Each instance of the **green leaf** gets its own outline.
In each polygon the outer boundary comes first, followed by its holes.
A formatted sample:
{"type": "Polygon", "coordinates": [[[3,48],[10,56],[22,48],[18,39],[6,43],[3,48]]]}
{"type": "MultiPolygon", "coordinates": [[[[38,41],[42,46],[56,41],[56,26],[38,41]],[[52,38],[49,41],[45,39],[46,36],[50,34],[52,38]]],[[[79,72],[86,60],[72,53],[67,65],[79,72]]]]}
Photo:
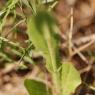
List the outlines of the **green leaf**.
{"type": "Polygon", "coordinates": [[[29,93],[29,95],[52,95],[51,92],[50,88],[48,87],[43,83],[39,81],[34,80],[32,79],[33,80],[27,79],[25,81],[25,86],[27,89],[29,93]]]}
{"type": "Polygon", "coordinates": [[[58,45],[59,41],[58,34],[58,29],[55,23],[55,21],[51,15],[49,13],[45,12],[40,12],[35,16],[34,16],[29,19],[28,18],[27,24],[28,22],[28,30],[27,32],[29,36],[29,38],[32,42],[38,51],[42,51],[43,54],[46,60],[46,64],[47,68],[50,72],[56,72],[58,65],[60,64],[59,60],[59,56],[58,52],[59,54],[58,45]]]}
{"type": "Polygon", "coordinates": [[[59,50],[58,43],[59,45],[59,40],[58,31],[59,31],[57,26],[55,22],[55,19],[47,12],[40,12],[35,16],[34,16],[29,19],[28,18],[27,24],[28,22],[28,28],[27,32],[29,36],[29,38],[32,42],[36,48],[37,50],[42,52],[43,56],[46,60],[46,66],[48,71],[51,72],[52,77],[53,79],[53,83],[56,89],[57,90],[58,90],[57,88],[61,89],[60,88],[60,74],[61,73],[57,72],[61,64],[60,63],[59,50]]]}
{"type": "Polygon", "coordinates": [[[66,64],[65,62],[62,66],[62,95],[71,95],[71,93],[73,93],[75,89],[81,82],[80,74],[79,73],[74,67],[72,64],[73,63],[68,62],[66,64]]]}

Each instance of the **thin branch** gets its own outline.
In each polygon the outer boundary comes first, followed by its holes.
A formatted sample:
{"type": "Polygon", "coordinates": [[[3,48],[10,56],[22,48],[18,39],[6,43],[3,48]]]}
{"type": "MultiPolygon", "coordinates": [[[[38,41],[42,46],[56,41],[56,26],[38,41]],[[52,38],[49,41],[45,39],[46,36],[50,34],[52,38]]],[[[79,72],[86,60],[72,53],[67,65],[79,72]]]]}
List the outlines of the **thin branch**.
{"type": "Polygon", "coordinates": [[[80,51],[81,52],[82,51],[93,44],[94,42],[95,44],[95,40],[93,40],[88,43],[78,48],[76,52],[76,50],[72,53],[72,57],[73,56],[80,51]]]}
{"type": "Polygon", "coordinates": [[[2,42],[7,42],[9,44],[13,46],[18,47],[22,50],[25,50],[21,47],[20,46],[18,43],[15,43],[5,38],[0,36],[0,40],[4,41],[2,42]]]}
{"type": "Polygon", "coordinates": [[[93,35],[90,35],[76,39],[73,40],[73,43],[79,46],[80,45],[88,42],[92,40],[95,40],[95,34],[91,34],[93,35]]]}
{"type": "Polygon", "coordinates": [[[70,15],[71,13],[70,24],[70,30],[68,36],[68,44],[69,46],[68,45],[69,56],[71,59],[72,51],[72,40],[73,28],[74,19],[73,14],[73,7],[71,7],[71,11],[70,15]]]}
{"type": "MultiPolygon", "coordinates": [[[[88,64],[88,61],[86,57],[74,46],[73,47],[73,48],[77,53],[82,60],[86,63],[88,64]]],[[[72,56],[74,56],[73,54],[72,56]]]]}
{"type": "Polygon", "coordinates": [[[24,22],[25,22],[26,19],[24,19],[20,21],[13,26],[8,32],[5,36],[6,37],[10,34],[12,30],[16,28],[18,25],[24,22]]]}

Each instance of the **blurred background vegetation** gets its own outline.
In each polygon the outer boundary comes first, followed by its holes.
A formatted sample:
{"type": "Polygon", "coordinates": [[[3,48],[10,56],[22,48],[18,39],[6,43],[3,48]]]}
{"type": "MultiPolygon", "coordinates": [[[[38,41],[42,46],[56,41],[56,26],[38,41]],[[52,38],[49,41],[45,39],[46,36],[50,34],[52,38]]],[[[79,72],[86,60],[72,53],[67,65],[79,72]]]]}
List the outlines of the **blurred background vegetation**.
{"type": "MultiPolygon", "coordinates": [[[[0,95],[28,95],[26,90],[23,85],[24,79],[33,76],[38,76],[42,78],[48,76],[48,79],[50,82],[51,78],[49,74],[43,64],[43,57],[42,57],[40,52],[35,51],[35,48],[29,38],[26,32],[27,30],[27,25],[26,21],[30,16],[35,15],[40,11],[45,10],[52,13],[52,14],[56,20],[57,23],[60,30],[60,43],[61,41],[60,50],[60,55],[63,60],[68,58],[68,50],[67,39],[64,39],[67,37],[68,33],[68,27],[70,26],[69,21],[70,19],[68,15],[69,15],[70,11],[70,6],[65,4],[64,1],[66,0],[15,0],[0,0],[0,95]],[[35,62],[37,64],[36,66],[33,64],[31,64],[35,62]]],[[[74,6],[75,10],[74,19],[75,31],[72,40],[75,46],[75,48],[79,48],[74,51],[73,51],[71,60],[76,68],[79,70],[81,77],[82,81],[87,83],[88,85],[81,84],[76,90],[75,94],[78,95],[95,95],[95,44],[94,46],[95,38],[95,32],[94,34],[95,26],[95,17],[88,18],[82,18],[80,14],[86,15],[87,7],[90,11],[95,9],[89,9],[85,4],[87,4],[86,0],[82,0],[74,6]],[[91,19],[92,20],[87,20],[85,19],[91,19]],[[84,11],[82,10],[85,9],[84,11]],[[77,29],[75,28],[78,27],[77,29]]],[[[94,0],[91,0],[90,3],[92,2],[94,0]]],[[[93,8],[95,7],[90,7],[93,8]]]]}

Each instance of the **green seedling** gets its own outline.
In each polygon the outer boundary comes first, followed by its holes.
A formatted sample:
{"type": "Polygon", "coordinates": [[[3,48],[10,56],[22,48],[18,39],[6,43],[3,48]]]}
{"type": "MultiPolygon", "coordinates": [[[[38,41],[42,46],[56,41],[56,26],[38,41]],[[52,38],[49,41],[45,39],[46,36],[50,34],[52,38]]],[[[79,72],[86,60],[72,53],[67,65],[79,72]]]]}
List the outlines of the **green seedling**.
{"type": "MultiPolygon", "coordinates": [[[[52,81],[53,83],[52,88],[56,90],[54,91],[58,94],[56,95],[71,95],[72,92],[73,94],[75,89],[81,82],[80,75],[76,69],[74,67],[71,62],[67,61],[61,62],[60,56],[59,53],[59,43],[60,41],[58,33],[59,31],[58,27],[57,27],[55,19],[49,14],[51,13],[45,12],[38,12],[37,15],[30,17],[27,21],[28,29],[27,31],[30,41],[32,41],[33,45],[35,46],[36,50],[41,51],[43,56],[46,61],[46,67],[49,72],[50,73],[52,77],[52,81]],[[59,69],[60,68],[62,69],[59,69]]],[[[33,90],[35,87],[33,89],[33,80],[29,80],[29,82],[28,83],[28,79],[26,83],[25,81],[25,85],[28,90],[30,95],[38,95],[37,90],[38,90],[38,93],[40,88],[36,90],[36,91],[33,90]],[[30,81],[31,83],[31,84],[29,83],[30,81]],[[30,88],[31,90],[29,90],[30,88]]],[[[47,95],[46,93],[43,95],[47,95]]],[[[40,93],[38,94],[40,95],[40,93]]],[[[53,95],[53,93],[51,94],[53,95]]],[[[43,90],[42,91],[43,93],[43,90]]]]}

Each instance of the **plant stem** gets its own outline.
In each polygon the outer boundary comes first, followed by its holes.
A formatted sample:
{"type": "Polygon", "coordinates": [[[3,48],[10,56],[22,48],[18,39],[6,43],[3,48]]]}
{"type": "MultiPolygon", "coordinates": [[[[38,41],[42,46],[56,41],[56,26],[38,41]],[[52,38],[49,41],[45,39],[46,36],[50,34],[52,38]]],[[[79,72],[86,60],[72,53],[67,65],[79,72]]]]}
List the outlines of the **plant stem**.
{"type": "Polygon", "coordinates": [[[73,7],[71,7],[70,16],[71,14],[70,19],[70,29],[68,37],[68,43],[69,47],[68,48],[69,54],[69,58],[71,58],[72,52],[72,40],[73,28],[74,21],[73,14],[73,7]]]}
{"type": "MultiPolygon", "coordinates": [[[[48,56],[50,60],[50,63],[47,63],[47,64],[50,64],[52,68],[52,71],[51,74],[52,74],[53,84],[54,84],[54,90],[56,91],[56,93],[58,93],[58,95],[59,95],[60,92],[60,77],[59,77],[59,73],[57,71],[59,70],[57,69],[58,67],[57,67],[56,55],[55,55],[55,51],[54,51],[55,49],[53,49],[52,45],[53,43],[51,42],[52,40],[50,36],[50,32],[49,33],[47,28],[47,32],[45,32],[44,36],[45,35],[45,37],[46,39],[45,40],[47,41],[48,50],[50,54],[49,54],[49,56],[48,55],[46,57],[48,61],[48,56]]],[[[46,26],[44,26],[44,29],[46,29],[46,28],[45,28],[46,26]]],[[[46,30],[45,31],[46,31],[46,30]]]]}

